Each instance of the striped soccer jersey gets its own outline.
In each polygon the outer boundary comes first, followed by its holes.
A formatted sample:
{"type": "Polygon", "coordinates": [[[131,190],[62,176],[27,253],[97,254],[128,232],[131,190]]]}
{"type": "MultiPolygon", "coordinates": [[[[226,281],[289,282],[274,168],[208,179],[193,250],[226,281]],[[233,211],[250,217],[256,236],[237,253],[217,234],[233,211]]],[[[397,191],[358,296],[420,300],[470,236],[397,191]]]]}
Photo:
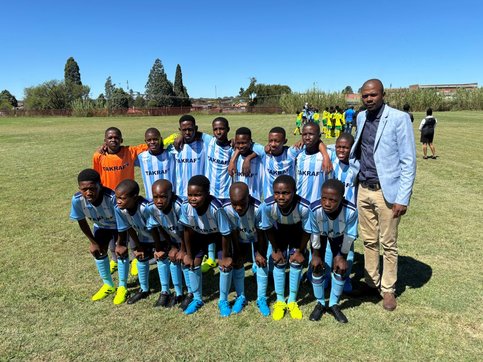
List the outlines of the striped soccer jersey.
{"type": "Polygon", "coordinates": [[[356,205],[357,195],[357,189],[355,185],[357,178],[357,176],[350,167],[348,163],[346,164],[340,161],[337,157],[335,149],[331,145],[327,147],[327,149],[333,165],[333,170],[328,176],[328,178],[334,178],[340,181],[344,184],[345,190],[344,197],[347,201],[353,205],[356,205]]]}
{"type": "Polygon", "coordinates": [[[297,156],[296,165],[296,194],[311,202],[320,199],[321,195],[321,188],[328,176],[322,171],[323,155],[319,152],[310,155],[303,151],[297,156]]]}
{"type": "Polygon", "coordinates": [[[243,175],[242,171],[242,167],[245,156],[240,155],[237,160],[236,171],[232,181],[236,182],[242,182],[248,185],[249,192],[251,196],[257,199],[261,199],[262,195],[263,177],[264,170],[263,165],[265,161],[265,156],[264,147],[259,144],[253,144],[253,150],[258,156],[251,160],[251,171],[249,175],[243,175]]]}
{"type": "Polygon", "coordinates": [[[244,215],[240,216],[236,211],[231,204],[229,200],[225,202],[223,206],[231,226],[232,230],[238,230],[240,242],[246,243],[255,242],[257,241],[257,236],[256,229],[260,227],[261,216],[259,212],[260,210],[260,201],[250,196],[248,208],[244,215]]]}
{"type": "Polygon", "coordinates": [[[210,194],[218,198],[223,199],[229,198],[229,190],[232,181],[231,177],[228,173],[228,166],[234,152],[233,148],[229,145],[223,146],[218,146],[216,137],[205,135],[210,139],[206,146],[206,155],[205,174],[210,182],[210,194]]]}
{"type": "Polygon", "coordinates": [[[77,192],[72,198],[70,217],[71,220],[79,221],[87,218],[89,220],[93,223],[94,227],[113,230],[117,229],[116,223],[115,212],[116,201],[114,191],[104,186],[101,191],[102,195],[102,201],[99,206],[95,206],[82,196],[81,192],[77,192]]]}
{"type": "Polygon", "coordinates": [[[307,200],[295,194],[292,206],[288,213],[284,214],[275,201],[273,196],[265,200],[260,207],[261,219],[261,224],[260,229],[265,230],[270,229],[278,224],[291,225],[300,223],[301,221],[303,229],[307,232],[310,230],[309,219],[310,204],[307,200]]]}
{"type": "Polygon", "coordinates": [[[275,156],[268,153],[265,157],[263,179],[263,196],[265,199],[273,195],[273,183],[276,178],[281,175],[289,175],[295,178],[295,165],[297,157],[303,150],[293,147],[289,147],[285,146],[281,155],[275,156]]]}
{"type": "Polygon", "coordinates": [[[181,210],[181,207],[183,200],[176,195],[172,194],[171,206],[167,212],[160,210],[151,202],[148,206],[149,217],[148,222],[148,229],[151,229],[155,227],[162,227],[170,236],[172,241],[180,244],[182,240],[183,226],[178,222],[181,210]]]}
{"type": "Polygon", "coordinates": [[[145,190],[146,197],[148,200],[152,200],[152,184],[159,179],[164,179],[171,182],[174,190],[176,189],[175,178],[175,171],[176,165],[175,160],[175,156],[172,152],[172,145],[158,155],[154,155],[149,152],[151,151],[145,151],[138,155],[135,162],[135,165],[140,167],[145,190]]]}
{"type": "Polygon", "coordinates": [[[210,195],[208,202],[210,203],[206,211],[203,215],[198,215],[197,210],[190,205],[186,199],[181,206],[181,211],[179,221],[181,224],[192,229],[196,232],[202,234],[207,234],[220,233],[223,235],[230,235],[231,231],[230,223],[220,201],[216,198],[210,195]]]}
{"type": "Polygon", "coordinates": [[[147,224],[149,217],[148,205],[149,203],[145,198],[139,197],[136,210],[132,216],[127,209],[120,209],[116,204],[115,211],[118,231],[121,232],[126,231],[132,227],[137,233],[140,242],[147,243],[153,243],[154,241],[150,232],[147,224]]]}

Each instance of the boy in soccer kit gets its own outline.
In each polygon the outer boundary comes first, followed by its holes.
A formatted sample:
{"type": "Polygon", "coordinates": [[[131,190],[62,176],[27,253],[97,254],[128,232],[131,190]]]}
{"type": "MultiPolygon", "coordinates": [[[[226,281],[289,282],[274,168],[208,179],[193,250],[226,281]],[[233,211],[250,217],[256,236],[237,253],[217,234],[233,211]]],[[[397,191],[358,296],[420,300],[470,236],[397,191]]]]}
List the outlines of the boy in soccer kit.
{"type": "Polygon", "coordinates": [[[259,210],[260,202],[249,195],[248,186],[242,182],[235,182],[230,188],[230,200],[225,203],[224,207],[232,228],[232,236],[234,252],[233,271],[233,280],[237,296],[232,309],[233,314],[240,313],[243,308],[246,304],[246,298],[244,294],[244,282],[245,276],[244,263],[252,252],[252,243],[255,250],[255,262],[258,266],[256,275],[257,279],[257,305],[261,314],[265,316],[270,316],[270,310],[267,303],[268,268],[267,270],[267,247],[265,235],[260,229],[260,215],[259,210]]]}
{"type": "Polygon", "coordinates": [[[347,319],[340,309],[338,305],[344,286],[348,268],[347,261],[347,255],[353,242],[357,237],[357,208],[343,199],[344,186],[339,180],[331,179],[325,182],[322,188],[322,198],[317,202],[312,203],[310,215],[310,225],[312,252],[312,259],[311,263],[313,271],[312,280],[314,295],[317,300],[317,304],[310,316],[310,320],[318,321],[326,311],[325,305],[324,288],[326,275],[324,269],[324,256],[328,241],[334,257],[331,278],[331,287],[329,303],[329,311],[339,323],[347,323],[347,319]]]}
{"type": "Polygon", "coordinates": [[[309,202],[296,194],[295,180],[291,176],[281,175],[275,180],[273,186],[273,196],[265,200],[261,207],[261,229],[266,231],[266,235],[273,248],[272,256],[275,266],[273,273],[277,301],[274,305],[272,316],[274,320],[282,319],[287,308],[293,319],[302,319],[302,313],[297,304],[297,294],[301,278],[305,249],[310,236],[309,231],[309,202]],[[290,264],[289,281],[289,297],[286,304],[285,300],[285,272],[287,261],[287,256],[290,264]]]}
{"type": "MultiPolygon", "coordinates": [[[[138,277],[140,285],[140,289],[132,296],[127,301],[128,304],[133,304],[148,297],[150,293],[149,286],[149,261],[153,256],[153,249],[156,248],[156,255],[158,270],[160,277],[161,283],[169,278],[169,270],[166,252],[166,241],[161,241],[156,229],[153,233],[148,228],[148,221],[149,217],[148,206],[149,202],[139,195],[139,186],[136,181],[128,179],[120,182],[115,191],[117,203],[115,211],[117,226],[119,234],[116,249],[119,258],[118,265],[119,278],[123,283],[127,282],[127,247],[128,233],[134,243],[134,254],[138,261],[138,277]]],[[[124,289],[128,286],[123,285],[124,289]]]]}
{"type": "Polygon", "coordinates": [[[158,129],[154,128],[148,128],[145,133],[145,140],[148,150],[143,152],[138,155],[135,161],[135,165],[140,167],[142,177],[145,190],[146,199],[152,200],[152,186],[155,181],[159,179],[169,180],[173,186],[175,183],[175,167],[176,169],[175,157],[172,151],[173,147],[171,146],[166,149],[164,149],[163,139],[158,129]]]}
{"type": "MultiPolygon", "coordinates": [[[[111,275],[109,267],[109,258],[107,253],[110,240],[117,238],[117,229],[114,209],[116,204],[115,196],[113,191],[103,186],[98,172],[92,169],[85,169],[79,173],[78,178],[79,191],[73,196],[70,214],[70,219],[77,221],[81,230],[90,242],[89,249],[95,260],[98,272],[103,282],[103,286],[90,298],[94,301],[100,300],[105,298],[116,291],[111,275]],[[93,232],[89,226],[87,219],[93,223],[93,232]]],[[[126,300],[121,290],[116,296],[114,300],[114,304],[121,304],[126,300]]]]}
{"type": "Polygon", "coordinates": [[[203,306],[202,295],[202,274],[200,266],[208,245],[214,242],[218,250],[218,260],[220,267],[220,300],[218,304],[221,316],[227,316],[231,314],[231,310],[227,301],[232,275],[231,226],[220,201],[209,194],[210,187],[209,180],[203,175],[192,176],[188,183],[187,199],[182,203],[179,221],[184,227],[184,239],[186,250],[184,261],[185,266],[189,268],[189,278],[194,298],[184,311],[187,315],[195,313],[203,306]]]}

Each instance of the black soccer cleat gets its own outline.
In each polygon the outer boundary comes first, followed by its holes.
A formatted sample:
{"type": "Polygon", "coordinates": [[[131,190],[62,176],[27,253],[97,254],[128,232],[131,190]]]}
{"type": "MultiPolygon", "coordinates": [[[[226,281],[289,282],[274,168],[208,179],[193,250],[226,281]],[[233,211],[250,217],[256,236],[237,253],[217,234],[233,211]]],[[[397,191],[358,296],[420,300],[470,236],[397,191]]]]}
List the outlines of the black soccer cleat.
{"type": "Polygon", "coordinates": [[[154,307],[167,307],[170,300],[171,295],[169,293],[165,292],[161,292],[159,297],[157,301],[154,305],[154,307]]]}
{"type": "Polygon", "coordinates": [[[348,319],[346,317],[340,309],[341,308],[337,305],[334,305],[328,308],[329,313],[332,314],[335,319],[340,323],[348,323],[348,319]]]}
{"type": "Polygon", "coordinates": [[[192,301],[193,301],[194,297],[192,293],[190,293],[186,295],[186,296],[180,304],[180,306],[179,307],[184,311],[192,301]]]}
{"type": "Polygon", "coordinates": [[[309,318],[310,321],[320,321],[320,320],[325,312],[326,314],[326,307],[321,304],[318,301],[314,309],[310,315],[309,318]]]}
{"type": "Polygon", "coordinates": [[[172,308],[176,305],[180,305],[182,302],[184,297],[185,296],[181,295],[178,296],[172,295],[167,306],[167,308],[172,308]]]}
{"type": "Polygon", "coordinates": [[[139,301],[148,297],[150,293],[149,292],[145,292],[140,289],[133,295],[133,296],[128,299],[127,304],[133,304],[139,301]]]}

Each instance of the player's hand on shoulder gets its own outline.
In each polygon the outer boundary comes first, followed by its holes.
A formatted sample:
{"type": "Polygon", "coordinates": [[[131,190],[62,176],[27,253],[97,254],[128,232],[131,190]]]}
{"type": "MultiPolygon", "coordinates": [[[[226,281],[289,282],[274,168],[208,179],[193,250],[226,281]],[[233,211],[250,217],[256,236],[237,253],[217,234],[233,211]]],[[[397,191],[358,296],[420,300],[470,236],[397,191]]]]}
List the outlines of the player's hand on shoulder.
{"type": "Polygon", "coordinates": [[[178,135],[173,142],[173,145],[176,150],[179,151],[183,148],[184,143],[182,135],[178,135]]]}
{"type": "Polygon", "coordinates": [[[102,155],[104,155],[108,153],[108,148],[106,143],[103,144],[97,148],[96,152],[102,155]]]}
{"type": "Polygon", "coordinates": [[[301,149],[302,148],[304,144],[303,145],[303,140],[301,140],[297,141],[296,143],[294,143],[293,147],[297,149],[301,149]]]}

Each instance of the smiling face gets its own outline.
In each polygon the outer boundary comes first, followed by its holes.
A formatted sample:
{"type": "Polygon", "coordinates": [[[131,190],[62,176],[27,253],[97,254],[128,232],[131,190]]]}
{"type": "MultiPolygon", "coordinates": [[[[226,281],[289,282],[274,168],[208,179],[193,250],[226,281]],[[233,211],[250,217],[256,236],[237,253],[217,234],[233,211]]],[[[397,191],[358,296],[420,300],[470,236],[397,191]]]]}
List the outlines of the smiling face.
{"type": "Polygon", "coordinates": [[[369,112],[373,112],[379,109],[382,105],[384,101],[384,93],[383,86],[381,82],[376,80],[372,80],[366,82],[363,86],[361,93],[362,102],[366,108],[369,112]]]}
{"type": "Polygon", "coordinates": [[[239,134],[235,136],[235,146],[239,151],[242,155],[246,155],[250,150],[251,145],[252,141],[250,136],[245,134],[239,134]]]}
{"type": "Polygon", "coordinates": [[[121,136],[118,131],[112,130],[110,130],[105,133],[105,136],[104,141],[108,148],[108,152],[111,153],[116,153],[120,150],[123,140],[121,136]]]}
{"type": "Polygon", "coordinates": [[[342,138],[337,140],[335,148],[337,157],[341,162],[348,163],[349,159],[350,152],[352,145],[347,139],[342,138]]]}
{"type": "Polygon", "coordinates": [[[268,144],[270,148],[270,152],[271,154],[276,156],[280,155],[283,151],[283,146],[287,143],[287,139],[283,136],[283,134],[275,132],[273,132],[268,134],[268,144]]]}
{"type": "Polygon", "coordinates": [[[274,183],[273,188],[273,196],[276,202],[280,209],[285,210],[289,209],[291,205],[295,195],[295,191],[290,184],[281,182],[279,183],[274,183]]]}
{"type": "Polygon", "coordinates": [[[322,193],[321,202],[322,207],[327,214],[330,214],[338,210],[339,207],[342,201],[342,195],[336,190],[335,189],[326,187],[322,189],[322,193]]]}
{"type": "Polygon", "coordinates": [[[191,206],[196,209],[203,208],[206,204],[208,202],[209,192],[203,189],[203,187],[196,185],[189,185],[188,188],[188,201],[191,206]]]}
{"type": "Polygon", "coordinates": [[[182,135],[184,142],[189,144],[190,143],[194,141],[198,127],[192,122],[190,121],[185,121],[180,123],[180,125],[179,129],[182,135]]]}
{"type": "Polygon", "coordinates": [[[84,198],[90,202],[91,203],[95,203],[101,195],[101,186],[99,183],[91,181],[82,181],[80,182],[79,183],[79,190],[84,198]]]}
{"type": "Polygon", "coordinates": [[[153,131],[149,131],[145,133],[145,141],[148,146],[149,151],[153,154],[155,155],[160,153],[163,149],[163,141],[161,135],[157,132],[153,131]]]}

